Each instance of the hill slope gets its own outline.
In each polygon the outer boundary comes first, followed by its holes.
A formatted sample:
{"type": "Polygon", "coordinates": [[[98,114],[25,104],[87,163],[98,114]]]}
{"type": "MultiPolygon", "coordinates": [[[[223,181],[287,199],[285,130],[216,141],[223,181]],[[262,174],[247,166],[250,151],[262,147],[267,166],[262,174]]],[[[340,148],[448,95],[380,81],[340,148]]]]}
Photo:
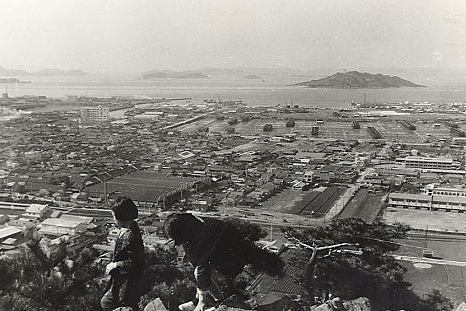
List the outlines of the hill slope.
{"type": "Polygon", "coordinates": [[[383,88],[406,87],[423,87],[423,86],[401,78],[397,76],[393,76],[378,74],[363,73],[355,71],[341,73],[339,72],[331,76],[320,79],[303,82],[294,85],[299,86],[304,86],[314,88],[383,88]]]}

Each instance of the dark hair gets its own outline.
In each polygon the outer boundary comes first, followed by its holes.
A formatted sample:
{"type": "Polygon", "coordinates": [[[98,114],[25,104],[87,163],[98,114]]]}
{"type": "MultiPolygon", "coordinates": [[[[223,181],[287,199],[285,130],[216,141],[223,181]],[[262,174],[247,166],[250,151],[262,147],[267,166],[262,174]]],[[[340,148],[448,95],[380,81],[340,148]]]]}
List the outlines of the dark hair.
{"type": "Polygon", "coordinates": [[[136,219],[138,218],[138,209],[134,202],[129,198],[125,197],[118,197],[115,201],[111,206],[111,210],[114,212],[116,220],[125,221],[136,219]]]}
{"type": "Polygon", "coordinates": [[[191,214],[187,213],[173,213],[168,216],[164,222],[163,226],[163,230],[166,237],[175,241],[175,245],[179,245],[195,237],[197,232],[198,235],[200,233],[195,230],[199,230],[198,226],[200,221],[191,214]]]}

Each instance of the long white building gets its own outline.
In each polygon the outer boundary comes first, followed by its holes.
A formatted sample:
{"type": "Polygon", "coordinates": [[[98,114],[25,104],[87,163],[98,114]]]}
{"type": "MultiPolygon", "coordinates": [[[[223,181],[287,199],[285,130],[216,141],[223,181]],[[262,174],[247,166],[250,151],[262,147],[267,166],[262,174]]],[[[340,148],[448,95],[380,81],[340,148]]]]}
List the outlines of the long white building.
{"type": "Polygon", "coordinates": [[[466,211],[466,197],[464,196],[443,195],[435,194],[420,194],[398,193],[389,193],[389,199],[388,204],[390,207],[401,208],[408,208],[423,209],[434,210],[457,211],[466,211]]]}
{"type": "Polygon", "coordinates": [[[461,163],[457,162],[450,158],[442,157],[427,157],[411,156],[407,156],[403,158],[397,158],[395,162],[402,164],[407,168],[433,169],[441,169],[452,170],[461,169],[461,163]]]}
{"type": "Polygon", "coordinates": [[[466,197],[466,188],[461,186],[452,187],[444,186],[433,184],[429,184],[424,188],[423,192],[424,194],[433,195],[459,196],[466,197]]]}

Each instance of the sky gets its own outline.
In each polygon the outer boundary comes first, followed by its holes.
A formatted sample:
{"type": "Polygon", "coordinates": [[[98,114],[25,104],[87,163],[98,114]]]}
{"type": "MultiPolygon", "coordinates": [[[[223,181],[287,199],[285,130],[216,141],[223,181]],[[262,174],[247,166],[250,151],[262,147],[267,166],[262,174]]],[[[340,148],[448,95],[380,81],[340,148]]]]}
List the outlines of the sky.
{"type": "Polygon", "coordinates": [[[466,69],[466,1],[434,0],[386,0],[198,0],[0,0],[0,66],[10,69],[37,70],[45,68],[80,69],[90,72],[118,71],[131,72],[166,69],[187,70],[206,67],[225,68],[245,67],[264,68],[292,68],[306,70],[321,68],[351,68],[372,67],[413,68],[447,68],[466,69]]]}

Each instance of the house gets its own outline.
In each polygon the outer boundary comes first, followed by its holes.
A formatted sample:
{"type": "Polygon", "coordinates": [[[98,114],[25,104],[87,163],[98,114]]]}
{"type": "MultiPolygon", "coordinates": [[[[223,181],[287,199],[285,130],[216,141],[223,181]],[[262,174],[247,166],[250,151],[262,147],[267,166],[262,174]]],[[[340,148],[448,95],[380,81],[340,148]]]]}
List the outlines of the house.
{"type": "Polygon", "coordinates": [[[18,238],[22,236],[22,230],[19,229],[15,227],[9,226],[6,227],[1,229],[0,230],[0,243],[3,243],[6,239],[11,238],[18,238]]]}
{"type": "Polygon", "coordinates": [[[291,182],[292,189],[297,190],[302,190],[306,184],[303,182],[299,180],[295,180],[291,182]]]}
{"type": "Polygon", "coordinates": [[[73,236],[84,232],[87,230],[87,226],[89,225],[93,218],[92,217],[72,216],[63,216],[59,218],[49,218],[45,220],[40,224],[40,228],[39,233],[43,235],[60,236],[64,235],[68,235],[73,236]]]}
{"type": "Polygon", "coordinates": [[[27,218],[35,220],[39,220],[44,219],[48,217],[52,214],[52,210],[47,206],[49,205],[37,204],[30,204],[25,213],[22,217],[27,218]]]}
{"type": "Polygon", "coordinates": [[[253,293],[258,304],[258,310],[284,310],[284,304],[289,304],[294,298],[306,296],[306,290],[302,281],[302,275],[305,273],[304,268],[299,266],[294,263],[292,254],[288,249],[280,253],[280,257],[284,260],[285,264],[282,275],[277,277],[273,277],[266,274],[261,274],[251,285],[248,290],[253,293]]]}
{"type": "Polygon", "coordinates": [[[24,238],[22,230],[18,229],[18,228],[10,226],[7,226],[7,227],[0,229],[0,252],[3,251],[7,251],[15,248],[15,247],[23,242],[24,238]]]}

